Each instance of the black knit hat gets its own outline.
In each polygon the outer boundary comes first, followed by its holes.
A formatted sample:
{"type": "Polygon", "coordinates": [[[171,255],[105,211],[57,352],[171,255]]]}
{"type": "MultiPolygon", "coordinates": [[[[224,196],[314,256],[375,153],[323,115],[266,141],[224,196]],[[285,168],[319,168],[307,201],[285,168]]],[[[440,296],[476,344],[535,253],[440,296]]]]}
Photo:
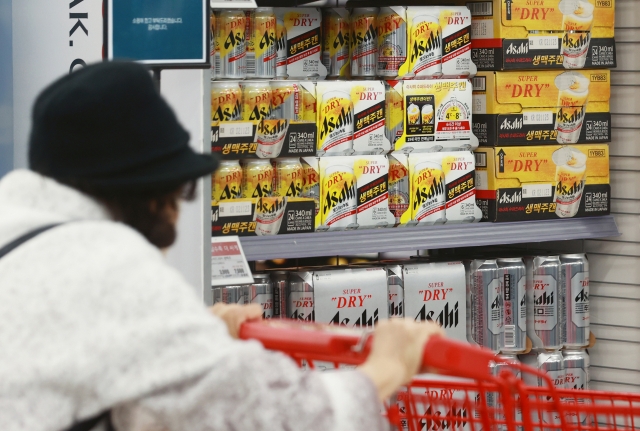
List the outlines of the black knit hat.
{"type": "Polygon", "coordinates": [[[29,153],[29,161],[32,169],[57,179],[76,179],[103,189],[142,190],[183,183],[211,173],[217,168],[218,162],[213,155],[195,153],[189,145],[189,134],[179,123],[173,111],[155,88],[148,70],[139,64],[127,62],[105,62],[88,66],[58,80],[45,89],[38,97],[33,108],[29,153]]]}

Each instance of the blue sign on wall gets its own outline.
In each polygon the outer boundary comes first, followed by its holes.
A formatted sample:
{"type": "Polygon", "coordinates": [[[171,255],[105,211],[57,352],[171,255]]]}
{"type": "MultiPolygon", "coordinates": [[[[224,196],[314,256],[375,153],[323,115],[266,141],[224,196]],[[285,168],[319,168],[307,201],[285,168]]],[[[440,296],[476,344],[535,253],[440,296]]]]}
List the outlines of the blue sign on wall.
{"type": "Polygon", "coordinates": [[[107,46],[109,59],[128,59],[151,65],[164,66],[207,66],[209,61],[208,33],[209,23],[207,0],[152,0],[142,1],[120,0],[108,0],[108,35],[107,46]]]}

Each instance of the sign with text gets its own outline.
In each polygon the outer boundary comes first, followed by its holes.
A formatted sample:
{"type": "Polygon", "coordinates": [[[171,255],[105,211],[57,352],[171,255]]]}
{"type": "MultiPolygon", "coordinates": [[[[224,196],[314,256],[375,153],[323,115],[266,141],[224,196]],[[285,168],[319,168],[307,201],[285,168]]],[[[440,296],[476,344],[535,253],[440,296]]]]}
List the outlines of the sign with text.
{"type": "Polygon", "coordinates": [[[107,50],[109,59],[123,59],[134,60],[151,66],[174,67],[209,67],[209,8],[206,0],[158,0],[142,2],[123,0],[109,0],[107,11],[107,50]]]}
{"type": "Polygon", "coordinates": [[[253,283],[253,277],[248,263],[246,259],[239,240],[237,236],[212,238],[211,261],[212,286],[222,286],[253,283]]]}

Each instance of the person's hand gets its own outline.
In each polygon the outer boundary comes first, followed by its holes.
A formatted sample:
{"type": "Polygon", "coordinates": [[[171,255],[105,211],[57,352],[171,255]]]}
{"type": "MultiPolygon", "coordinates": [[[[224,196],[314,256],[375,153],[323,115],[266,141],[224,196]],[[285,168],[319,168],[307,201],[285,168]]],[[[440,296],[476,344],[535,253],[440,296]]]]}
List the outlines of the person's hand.
{"type": "Polygon", "coordinates": [[[384,400],[396,392],[399,387],[407,383],[420,371],[422,356],[426,342],[433,335],[444,336],[444,330],[437,324],[430,322],[416,322],[412,320],[396,318],[379,322],[375,330],[372,348],[367,360],[358,369],[369,377],[377,388],[380,399],[384,400]]]}
{"type": "Polygon", "coordinates": [[[261,319],[263,311],[260,304],[250,304],[246,305],[230,304],[217,303],[209,309],[212,313],[224,321],[232,338],[238,338],[240,327],[245,321],[261,319]]]}

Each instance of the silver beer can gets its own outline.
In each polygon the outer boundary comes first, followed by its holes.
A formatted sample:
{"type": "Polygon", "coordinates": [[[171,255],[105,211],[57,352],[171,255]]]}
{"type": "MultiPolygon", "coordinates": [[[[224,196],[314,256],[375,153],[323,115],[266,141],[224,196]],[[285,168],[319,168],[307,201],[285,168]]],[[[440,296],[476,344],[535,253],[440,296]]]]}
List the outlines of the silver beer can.
{"type": "Polygon", "coordinates": [[[272,92],[272,106],[271,119],[280,119],[294,121],[304,121],[303,111],[304,107],[302,96],[302,90],[300,84],[294,81],[286,81],[271,81],[270,84],[272,92]]]}
{"type": "Polygon", "coordinates": [[[387,283],[389,292],[389,317],[404,317],[404,290],[403,269],[403,265],[387,265],[385,268],[387,272],[387,283]]]}
{"type": "Polygon", "coordinates": [[[273,317],[274,313],[274,303],[273,286],[268,274],[253,274],[254,283],[246,286],[247,303],[252,303],[260,304],[263,310],[262,319],[269,319],[273,317]]]}
{"type": "Polygon", "coordinates": [[[475,342],[481,346],[488,348],[496,352],[500,351],[502,339],[503,303],[498,265],[496,260],[475,259],[471,263],[469,280],[471,284],[473,331],[475,342]]]}
{"type": "Polygon", "coordinates": [[[273,287],[274,318],[287,318],[286,308],[287,296],[289,282],[288,279],[288,271],[273,271],[271,274],[271,279],[273,287]]]}
{"type": "Polygon", "coordinates": [[[246,294],[245,285],[237,285],[233,286],[226,286],[221,288],[221,302],[227,304],[246,304],[246,294]]]}
{"type": "Polygon", "coordinates": [[[398,76],[398,71],[400,66],[405,63],[407,55],[407,39],[406,16],[400,16],[391,7],[381,7],[376,21],[377,31],[378,55],[377,72],[378,76],[386,78],[394,78],[398,76]]]}
{"type": "Polygon", "coordinates": [[[502,258],[497,260],[499,271],[499,277],[502,284],[503,300],[503,321],[504,325],[503,332],[503,341],[501,347],[502,353],[511,352],[523,352],[526,348],[526,269],[522,258],[502,258]]]}
{"type": "Polygon", "coordinates": [[[276,76],[280,79],[285,79],[288,77],[287,68],[288,59],[287,44],[287,32],[286,27],[282,18],[276,16],[276,41],[275,45],[276,53],[276,76]]]}
{"type": "Polygon", "coordinates": [[[287,296],[287,318],[311,322],[315,322],[314,294],[313,273],[309,271],[300,271],[289,273],[289,288],[287,296]]]}
{"type": "Polygon", "coordinates": [[[564,299],[563,325],[562,325],[564,345],[567,347],[583,347],[589,345],[590,337],[589,287],[589,263],[585,254],[568,254],[560,256],[561,268],[561,282],[559,290],[560,297],[564,299]]]}
{"type": "Polygon", "coordinates": [[[533,290],[533,312],[534,332],[542,343],[542,347],[549,350],[559,349],[563,346],[562,331],[562,300],[559,290],[559,285],[561,282],[561,267],[559,256],[537,256],[533,258],[533,278],[531,282],[531,287],[533,290]]]}
{"type": "MultiPolygon", "coordinates": [[[[586,350],[582,349],[568,349],[563,351],[564,363],[566,376],[565,380],[566,388],[579,391],[589,389],[590,373],[589,375],[590,359],[586,350]]],[[[587,414],[583,412],[579,414],[568,406],[567,422],[572,423],[585,423],[587,418],[587,414]]],[[[577,398],[567,398],[564,402],[571,403],[584,404],[588,400],[575,397],[577,398]]]]}
{"type": "Polygon", "coordinates": [[[219,302],[222,302],[222,292],[221,287],[212,287],[212,290],[213,304],[215,304],[219,302]]]}
{"type": "MultiPolygon", "coordinates": [[[[499,376],[503,370],[510,370],[518,379],[522,379],[522,375],[519,369],[512,366],[520,364],[520,361],[517,355],[512,353],[505,353],[497,355],[497,360],[495,365],[492,369],[494,375],[499,376]]],[[[496,419],[501,422],[507,421],[504,412],[505,408],[504,404],[500,399],[500,395],[496,392],[495,395],[496,406],[491,406],[499,409],[496,413],[496,419]]],[[[513,418],[518,423],[522,423],[522,409],[521,411],[519,400],[516,399],[516,405],[513,418]]],[[[504,424],[499,424],[496,428],[500,431],[507,431],[508,427],[504,424]]],[[[520,430],[521,426],[516,429],[520,430]]]]}
{"type": "MultiPolygon", "coordinates": [[[[525,364],[544,372],[551,380],[553,386],[557,389],[566,389],[566,383],[565,385],[566,376],[563,356],[560,351],[542,352],[529,354],[520,356],[521,361],[525,364]]],[[[541,418],[544,423],[557,425],[561,425],[561,420],[560,413],[552,410],[554,404],[550,403],[539,410],[533,409],[531,412],[533,422],[537,424],[541,418]]],[[[545,381],[540,377],[524,372],[523,379],[526,385],[536,387],[547,387],[545,381]]]]}
{"type": "Polygon", "coordinates": [[[351,74],[354,78],[359,77],[363,78],[376,76],[377,70],[378,48],[376,22],[378,8],[374,7],[365,7],[361,8],[354,8],[351,17],[351,33],[350,37],[351,45],[351,74]]]}
{"type": "Polygon", "coordinates": [[[216,16],[216,52],[215,56],[216,78],[221,79],[244,79],[246,76],[246,15],[242,10],[232,9],[219,11],[216,16]]]}

